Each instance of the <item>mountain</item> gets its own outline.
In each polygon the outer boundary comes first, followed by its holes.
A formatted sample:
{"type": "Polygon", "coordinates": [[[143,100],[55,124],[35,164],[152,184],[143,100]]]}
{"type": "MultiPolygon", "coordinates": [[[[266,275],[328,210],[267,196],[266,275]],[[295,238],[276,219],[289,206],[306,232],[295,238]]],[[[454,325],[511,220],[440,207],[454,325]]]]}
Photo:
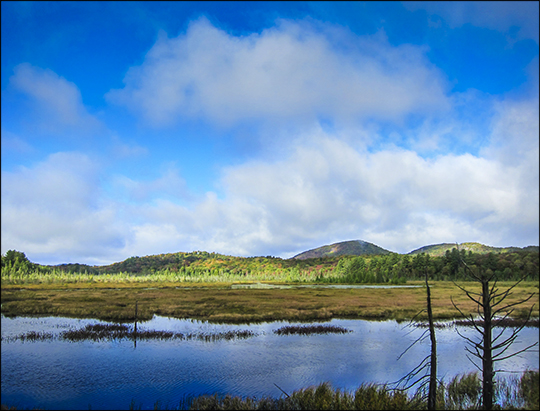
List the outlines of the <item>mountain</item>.
{"type": "MultiPolygon", "coordinates": [[[[293,259],[302,260],[311,258],[330,257],[345,255],[378,255],[391,253],[392,252],[371,243],[360,240],[352,240],[323,246],[303,252],[291,258],[293,259]]],[[[505,253],[519,251],[539,252],[539,246],[517,247],[494,247],[474,242],[467,242],[459,244],[459,250],[471,251],[478,254],[497,253],[505,253]]],[[[456,243],[444,243],[432,245],[424,246],[408,253],[410,255],[414,255],[424,253],[434,256],[444,256],[447,250],[451,250],[456,247],[456,243]]]]}
{"type": "MultiPolygon", "coordinates": [[[[496,253],[505,253],[524,250],[527,251],[538,251],[538,246],[530,246],[522,248],[518,247],[494,247],[474,242],[459,243],[459,250],[471,251],[478,254],[486,254],[491,252],[496,253]]],[[[425,246],[410,252],[408,254],[412,255],[424,253],[434,256],[444,256],[447,250],[450,251],[454,248],[457,248],[455,243],[444,243],[425,246]]]]}
{"type": "MultiPolygon", "coordinates": [[[[196,271],[218,271],[225,269],[233,273],[259,270],[262,265],[269,270],[279,270],[293,267],[302,260],[302,266],[306,266],[325,264],[334,264],[336,260],[331,258],[324,262],[318,261],[304,261],[312,258],[367,255],[380,255],[391,254],[392,252],[371,243],[359,240],[354,240],[327,245],[303,252],[293,257],[286,259],[270,256],[262,257],[237,257],[202,251],[182,252],[154,255],[130,257],[124,261],[102,266],[91,266],[84,264],[62,264],[44,267],[53,268],[72,273],[85,272],[92,274],[119,273],[124,272],[142,274],[168,269],[172,271],[177,271],[188,267],[196,271]]],[[[539,253],[539,246],[515,247],[492,247],[477,243],[460,243],[458,248],[478,254],[497,253],[506,253],[518,251],[539,253]]],[[[424,253],[434,256],[444,256],[446,251],[456,247],[456,243],[443,243],[422,247],[407,254],[410,255],[424,253]]],[[[2,268],[7,260],[14,260],[14,255],[22,254],[21,261],[27,260],[25,254],[10,250],[2,258],[2,268]]]]}
{"type": "Polygon", "coordinates": [[[346,241],[324,246],[303,252],[293,257],[293,259],[298,259],[303,260],[311,258],[330,257],[344,255],[375,255],[388,254],[392,252],[371,243],[360,240],[354,240],[350,241],[346,241]]]}

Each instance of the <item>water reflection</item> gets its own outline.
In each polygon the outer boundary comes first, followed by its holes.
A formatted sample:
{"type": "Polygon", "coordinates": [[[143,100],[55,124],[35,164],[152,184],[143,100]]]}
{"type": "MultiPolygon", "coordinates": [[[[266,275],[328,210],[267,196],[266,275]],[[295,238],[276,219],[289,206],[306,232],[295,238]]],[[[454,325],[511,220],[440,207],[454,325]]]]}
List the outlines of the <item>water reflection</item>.
{"type": "MultiPolygon", "coordinates": [[[[192,320],[179,320],[156,316],[150,321],[138,323],[138,330],[165,330],[177,333],[222,333],[241,328],[250,330],[257,335],[247,339],[220,340],[211,342],[199,340],[139,340],[135,348],[131,339],[71,342],[59,340],[32,342],[2,342],[2,402],[22,408],[41,407],[48,409],[87,409],[89,405],[94,409],[127,409],[133,400],[135,405],[150,410],[158,399],[162,408],[173,408],[188,396],[216,393],[258,397],[283,395],[276,385],[287,392],[328,381],[336,388],[354,390],[363,382],[395,382],[417,365],[429,351],[429,344],[414,346],[399,362],[396,357],[425,330],[406,328],[394,321],[374,322],[358,320],[334,320],[324,323],[353,331],[345,334],[305,335],[276,335],[273,330],[296,323],[283,322],[237,325],[216,324],[192,320]]],[[[477,370],[466,357],[465,342],[451,328],[437,330],[440,377],[447,381],[456,374],[477,370]]],[[[83,328],[97,320],[49,317],[45,318],[1,318],[2,338],[32,331],[50,332],[57,335],[66,330],[83,328]]],[[[522,354],[499,364],[500,368],[517,371],[538,367],[538,351],[522,354]]],[[[538,329],[526,327],[512,350],[516,351],[538,340],[538,329]]],[[[461,333],[476,340],[477,336],[473,328],[460,328],[461,333]]]]}
{"type": "Polygon", "coordinates": [[[292,285],[265,283],[255,282],[257,283],[235,284],[230,285],[232,289],[242,289],[246,288],[255,289],[272,289],[276,288],[281,289],[316,288],[325,288],[348,289],[352,288],[365,289],[373,288],[374,289],[397,288],[418,288],[424,286],[418,285],[373,285],[351,284],[302,284],[292,285]]]}

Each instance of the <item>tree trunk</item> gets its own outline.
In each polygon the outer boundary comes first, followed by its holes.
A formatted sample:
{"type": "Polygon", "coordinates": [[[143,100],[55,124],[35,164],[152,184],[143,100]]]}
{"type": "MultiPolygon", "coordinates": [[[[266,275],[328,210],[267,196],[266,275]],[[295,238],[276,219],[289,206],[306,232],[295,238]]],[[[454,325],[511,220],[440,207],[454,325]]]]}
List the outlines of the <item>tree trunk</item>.
{"type": "Polygon", "coordinates": [[[483,356],[482,360],[483,366],[483,397],[482,401],[484,410],[491,410],[493,406],[493,380],[494,374],[493,370],[492,347],[492,329],[491,316],[492,318],[489,285],[488,279],[483,278],[482,283],[483,309],[484,320],[483,335],[483,356]]]}
{"type": "Polygon", "coordinates": [[[427,304],[427,309],[429,326],[431,345],[430,373],[428,397],[428,410],[435,410],[436,404],[436,395],[437,381],[436,377],[437,373],[437,365],[436,342],[431,303],[430,290],[428,282],[428,276],[426,271],[427,304]]]}

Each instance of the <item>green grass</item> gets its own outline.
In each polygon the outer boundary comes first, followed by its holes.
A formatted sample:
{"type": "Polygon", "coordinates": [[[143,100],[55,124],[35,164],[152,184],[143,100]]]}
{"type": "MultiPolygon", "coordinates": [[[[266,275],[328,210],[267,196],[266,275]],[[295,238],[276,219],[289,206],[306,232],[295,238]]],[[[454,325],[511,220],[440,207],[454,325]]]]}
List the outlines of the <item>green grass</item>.
{"type": "MultiPolygon", "coordinates": [[[[267,397],[260,398],[225,395],[207,395],[191,398],[185,398],[175,409],[204,410],[420,410],[427,409],[424,390],[418,390],[411,396],[402,391],[392,389],[387,385],[378,385],[371,383],[362,384],[354,391],[335,389],[328,382],[317,385],[305,388],[289,393],[284,392],[279,398],[267,397]]],[[[512,410],[521,409],[539,409],[539,371],[528,370],[522,376],[505,379],[496,379],[495,388],[495,395],[499,402],[494,409],[512,410]]],[[[443,382],[438,386],[436,410],[480,409],[481,399],[481,381],[477,373],[456,376],[448,383],[443,382]]],[[[16,410],[17,408],[2,404],[1,410],[16,410]]],[[[156,401],[153,409],[161,409],[160,401],[156,401]]],[[[130,409],[136,409],[137,405],[133,402],[127,405],[130,409]]]]}
{"type": "MultiPolygon", "coordinates": [[[[86,284],[90,286],[107,287],[112,284],[118,285],[139,285],[146,286],[151,283],[182,285],[186,284],[195,285],[203,285],[224,283],[228,284],[242,282],[266,281],[279,282],[309,282],[315,280],[319,272],[307,270],[282,270],[274,272],[258,271],[252,271],[248,273],[239,273],[223,272],[216,274],[206,271],[191,275],[168,271],[162,271],[142,275],[131,273],[98,274],[78,273],[70,273],[59,270],[53,270],[49,272],[41,272],[37,270],[32,272],[19,271],[15,272],[3,268],[1,279],[2,287],[9,285],[40,285],[63,286],[67,284],[86,284]]],[[[332,270],[326,270],[327,275],[331,277],[332,270]]]]}

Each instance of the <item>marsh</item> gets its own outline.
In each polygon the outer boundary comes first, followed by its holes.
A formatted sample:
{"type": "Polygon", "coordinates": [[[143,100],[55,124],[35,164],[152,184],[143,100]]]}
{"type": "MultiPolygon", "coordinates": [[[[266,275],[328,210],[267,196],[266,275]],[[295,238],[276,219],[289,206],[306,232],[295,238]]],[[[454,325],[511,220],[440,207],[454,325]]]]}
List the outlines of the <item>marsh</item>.
{"type": "MultiPolygon", "coordinates": [[[[249,330],[250,338],[212,339],[143,339],[135,341],[129,338],[105,339],[97,341],[85,339],[75,342],[53,337],[70,330],[82,329],[99,321],[95,319],[77,319],[62,317],[23,317],[7,318],[2,315],[2,402],[22,408],[39,407],[50,409],[125,409],[131,404],[148,410],[159,400],[162,408],[173,408],[186,399],[205,394],[236,395],[243,397],[283,396],[277,386],[288,392],[325,382],[346,390],[355,390],[363,382],[386,383],[396,381],[416,366],[430,349],[427,345],[418,344],[398,361],[397,356],[424,331],[395,321],[375,321],[335,319],[311,324],[337,327],[351,331],[346,333],[300,334],[281,335],[275,331],[288,326],[306,326],[300,322],[276,321],[246,324],[219,324],[203,321],[155,316],[149,321],[139,323],[139,331],[154,330],[185,335],[222,335],[235,330],[249,330]],[[12,337],[32,331],[51,334],[53,338],[33,341],[7,340],[12,337]]],[[[450,327],[437,330],[440,378],[447,381],[458,374],[476,370],[466,357],[465,341],[450,327]]],[[[501,368],[509,370],[537,369],[539,357],[537,351],[524,354],[501,363],[501,368]]],[[[525,328],[512,351],[538,340],[538,328],[525,328]]],[[[474,329],[461,326],[460,331],[474,339],[474,329]]]]}

